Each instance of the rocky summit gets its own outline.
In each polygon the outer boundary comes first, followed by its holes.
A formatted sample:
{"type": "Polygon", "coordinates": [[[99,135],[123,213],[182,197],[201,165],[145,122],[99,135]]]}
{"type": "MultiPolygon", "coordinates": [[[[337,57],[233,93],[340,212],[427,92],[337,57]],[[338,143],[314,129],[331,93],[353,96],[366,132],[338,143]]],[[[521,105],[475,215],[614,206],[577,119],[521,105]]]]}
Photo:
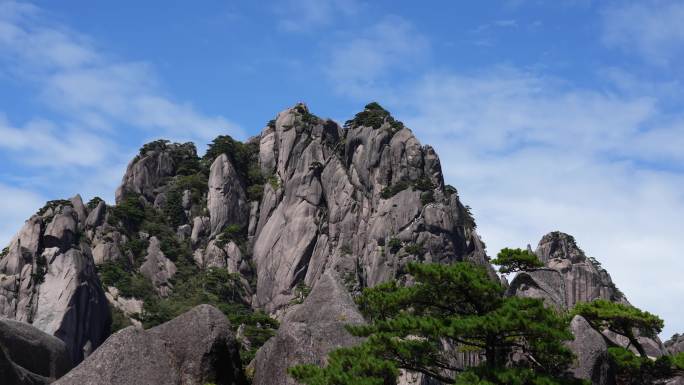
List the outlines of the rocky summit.
{"type": "MultiPolygon", "coordinates": [[[[85,204],[78,195],[70,199],[50,201],[26,222],[0,256],[0,374],[10,384],[145,384],[297,384],[286,370],[297,364],[326,364],[328,353],[340,347],[356,346],[362,339],[350,335],[345,326],[367,323],[354,299],[364,290],[391,280],[411,286],[407,265],[412,262],[448,264],[467,261],[485,269],[491,280],[498,280],[468,206],[462,203],[455,188],[445,184],[440,161],[432,147],[421,144],[412,132],[374,102],[343,125],[316,116],[302,103],[281,112],[256,136],[243,142],[219,135],[200,158],[193,143],[179,144],[161,140],[146,144],[129,164],[111,205],[96,197],[85,204]]],[[[550,307],[564,312],[579,303],[600,299],[630,305],[597,260],[586,256],[570,235],[554,231],[543,237],[534,253],[544,266],[516,274],[505,295],[541,299],[550,307]]],[[[576,356],[573,375],[599,385],[612,384],[608,347],[630,347],[628,340],[607,330],[599,333],[579,314],[569,324],[575,339],[568,344],[576,356]]],[[[681,352],[681,337],[663,345],[655,336],[639,336],[651,357],[681,352]]],[[[403,371],[399,384],[436,383],[425,375],[403,371]]],[[[456,360],[462,368],[482,362],[479,352],[461,352],[456,360]]]]}

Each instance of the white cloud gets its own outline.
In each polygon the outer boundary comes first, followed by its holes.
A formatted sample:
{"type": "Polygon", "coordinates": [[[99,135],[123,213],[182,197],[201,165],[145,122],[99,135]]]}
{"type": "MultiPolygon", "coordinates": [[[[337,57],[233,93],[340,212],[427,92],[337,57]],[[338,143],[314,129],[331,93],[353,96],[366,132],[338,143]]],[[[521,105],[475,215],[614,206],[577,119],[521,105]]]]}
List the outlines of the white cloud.
{"type": "Polygon", "coordinates": [[[388,16],[370,28],[337,45],[331,50],[329,60],[326,66],[327,74],[336,87],[337,91],[352,95],[368,95],[369,91],[380,86],[381,81],[398,72],[410,70],[423,61],[429,53],[429,45],[427,40],[415,30],[413,26],[404,19],[396,16],[388,16]]]}
{"type": "Polygon", "coordinates": [[[130,143],[163,137],[178,141],[196,141],[201,146],[219,134],[228,134],[241,138],[245,136],[243,130],[222,116],[206,116],[189,103],[176,101],[164,91],[151,66],[146,63],[123,60],[101,48],[93,39],[52,20],[43,10],[30,4],[0,0],[0,73],[25,87],[46,110],[22,122],[0,111],[0,152],[16,169],[2,168],[2,179],[22,185],[22,189],[6,187],[0,194],[7,203],[26,190],[32,199],[23,201],[31,210],[8,211],[1,207],[3,229],[17,230],[26,218],[42,204],[36,191],[50,192],[46,199],[72,196],[80,192],[86,199],[98,194],[109,201],[131,155],[130,143]]]}
{"type": "Polygon", "coordinates": [[[356,0],[284,0],[276,3],[275,10],[277,14],[281,16],[279,23],[279,27],[284,30],[290,32],[304,32],[309,31],[332,24],[335,20],[339,20],[339,16],[350,16],[356,14],[362,5],[356,0]]]}
{"type": "Polygon", "coordinates": [[[509,68],[492,68],[486,71],[471,74],[435,73],[424,76],[408,87],[385,90],[385,98],[401,112],[398,117],[411,126],[423,143],[432,144],[440,155],[447,182],[457,187],[464,202],[472,206],[480,232],[492,255],[504,247],[523,247],[529,242],[534,247],[543,234],[557,229],[574,235],[583,249],[603,263],[617,284],[635,305],[661,315],[666,321],[665,335],[684,330],[684,322],[674,303],[684,294],[684,287],[677,275],[684,269],[684,261],[679,254],[684,247],[684,194],[684,174],[679,171],[661,171],[662,166],[681,160],[681,139],[684,135],[684,125],[675,121],[661,125],[663,113],[654,99],[571,87],[561,81],[509,68]]]}
{"type": "Polygon", "coordinates": [[[41,196],[31,191],[12,187],[0,184],[0,212],[2,215],[0,218],[0,244],[0,248],[5,247],[24,222],[27,219],[40,208],[45,201],[41,196]]]}
{"type": "Polygon", "coordinates": [[[684,54],[684,3],[677,1],[646,1],[642,2],[619,3],[605,9],[603,13],[603,33],[602,40],[606,44],[640,56],[646,61],[660,65],[672,64],[684,54]]]}

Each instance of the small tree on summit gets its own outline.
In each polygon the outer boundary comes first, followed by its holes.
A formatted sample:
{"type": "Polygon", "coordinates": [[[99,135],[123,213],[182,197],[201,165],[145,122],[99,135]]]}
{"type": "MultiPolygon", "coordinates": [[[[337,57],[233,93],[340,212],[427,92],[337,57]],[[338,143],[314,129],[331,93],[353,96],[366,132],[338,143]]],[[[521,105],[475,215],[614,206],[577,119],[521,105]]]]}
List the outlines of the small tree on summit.
{"type": "Polygon", "coordinates": [[[537,256],[529,251],[518,248],[514,249],[504,248],[497,254],[497,258],[491,261],[493,264],[501,266],[499,272],[503,274],[507,274],[515,272],[533,270],[544,266],[537,256]]]}

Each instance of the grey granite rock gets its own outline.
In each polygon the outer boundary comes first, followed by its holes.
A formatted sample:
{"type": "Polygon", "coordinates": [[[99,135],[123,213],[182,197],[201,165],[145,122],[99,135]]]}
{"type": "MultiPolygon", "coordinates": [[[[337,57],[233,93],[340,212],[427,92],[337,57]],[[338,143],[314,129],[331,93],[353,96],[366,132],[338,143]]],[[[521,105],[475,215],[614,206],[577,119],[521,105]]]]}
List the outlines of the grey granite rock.
{"type": "Polygon", "coordinates": [[[269,340],[259,351],[255,360],[255,372],[254,385],[293,385],[297,384],[292,378],[287,375],[287,368],[299,364],[309,363],[314,364],[323,364],[325,358],[330,351],[338,347],[349,346],[360,342],[359,338],[351,336],[345,329],[343,325],[363,323],[363,319],[345,288],[336,278],[329,274],[325,274],[319,280],[303,303],[286,316],[281,325],[276,336],[269,340]]]}
{"type": "Polygon", "coordinates": [[[216,158],[211,166],[208,184],[209,188],[207,205],[210,215],[211,234],[214,235],[221,231],[226,225],[233,224],[242,224],[247,222],[249,213],[249,209],[243,183],[234,167],[225,153],[216,158]]]}
{"type": "Polygon", "coordinates": [[[571,371],[573,375],[577,378],[590,381],[595,385],[606,385],[610,383],[610,364],[608,354],[608,347],[602,335],[591,327],[587,321],[580,316],[576,316],[571,320],[570,328],[574,336],[574,340],[569,343],[569,347],[576,354],[576,362],[571,371]]]}
{"type": "Polygon", "coordinates": [[[200,305],[168,322],[148,330],[144,330],[132,326],[122,330],[113,335],[92,355],[77,367],[55,383],[57,385],[127,385],[134,384],[157,385],[203,385],[207,383],[213,383],[217,385],[242,385],[246,383],[241,368],[238,346],[226,317],[217,309],[208,305],[200,305]]]}
{"type": "Polygon", "coordinates": [[[161,250],[161,246],[159,240],[155,237],[151,237],[149,243],[145,260],[140,269],[141,274],[150,280],[157,291],[162,296],[168,296],[171,292],[172,288],[171,279],[175,274],[177,269],[174,263],[166,257],[161,250]]]}
{"type": "Polygon", "coordinates": [[[49,335],[26,323],[3,319],[0,319],[0,379],[3,385],[42,385],[50,383],[67,373],[73,366],[66,347],[62,341],[53,336],[49,335]]]}

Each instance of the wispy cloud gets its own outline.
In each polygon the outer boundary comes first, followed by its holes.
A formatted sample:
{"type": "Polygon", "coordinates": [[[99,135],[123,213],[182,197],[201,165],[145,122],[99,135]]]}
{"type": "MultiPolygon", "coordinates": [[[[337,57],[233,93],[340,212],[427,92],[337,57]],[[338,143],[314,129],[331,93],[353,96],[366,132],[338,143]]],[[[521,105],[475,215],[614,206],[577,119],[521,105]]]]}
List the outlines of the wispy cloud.
{"type": "Polygon", "coordinates": [[[429,42],[409,22],[382,24],[363,32],[332,50],[327,69],[337,89],[356,99],[372,96],[388,103],[417,134],[421,141],[435,146],[440,154],[447,181],[459,188],[463,200],[474,208],[480,231],[492,254],[506,246],[521,247],[528,243],[535,244],[545,232],[559,230],[574,234],[586,252],[603,262],[619,286],[636,305],[662,315],[668,321],[665,334],[684,328],[680,314],[672,305],[672,296],[663,297],[662,292],[684,293],[684,286],[676,276],[684,267],[678,252],[684,245],[679,235],[684,231],[684,170],[663,166],[681,163],[684,132],[684,117],[666,112],[661,106],[662,88],[654,88],[647,94],[636,89],[645,85],[616,70],[606,71],[603,75],[606,81],[623,86],[604,89],[577,87],[565,79],[550,77],[508,66],[491,66],[475,72],[431,71],[429,64],[414,70],[413,76],[397,82],[396,74],[419,53],[429,52],[429,42]],[[387,73],[393,73],[394,83],[383,81],[387,73]],[[659,282],[650,287],[643,282],[659,282]]]}
{"type": "Polygon", "coordinates": [[[409,71],[424,60],[429,53],[429,45],[427,39],[416,31],[412,24],[404,19],[397,16],[388,16],[373,26],[337,45],[329,52],[329,58],[326,64],[326,73],[339,92],[352,95],[367,95],[384,81],[391,78],[396,82],[396,76],[403,71],[409,71]]]}
{"type": "Polygon", "coordinates": [[[279,27],[284,30],[290,32],[308,32],[331,24],[341,16],[350,16],[356,14],[362,6],[357,0],[283,0],[275,3],[274,9],[280,17],[279,23],[279,27]]]}
{"type": "Polygon", "coordinates": [[[2,214],[0,222],[0,248],[5,247],[11,238],[19,229],[30,214],[35,212],[41,207],[44,202],[44,198],[32,191],[11,187],[0,183],[0,196],[3,196],[0,200],[0,213],[2,214]]]}
{"type": "MultiPolygon", "coordinates": [[[[26,3],[3,1],[0,5],[0,73],[23,85],[42,108],[24,122],[0,110],[0,149],[4,158],[17,166],[11,170],[2,169],[2,180],[12,180],[23,187],[6,188],[0,192],[6,202],[21,200],[25,195],[33,198],[18,208],[7,219],[3,207],[3,226],[17,230],[25,218],[37,208],[36,199],[43,195],[37,191],[73,194],[80,192],[86,196],[99,195],[110,199],[131,153],[130,142],[142,141],[160,137],[181,141],[192,140],[203,145],[218,134],[230,134],[244,139],[244,130],[222,116],[208,116],[199,111],[190,103],[177,101],[164,90],[150,64],[122,59],[110,53],[91,38],[55,21],[39,7],[26,3]],[[35,207],[27,209],[29,203],[35,207]]],[[[0,234],[0,244],[8,241],[8,234],[0,234]]]]}
{"type": "Polygon", "coordinates": [[[616,47],[630,53],[638,55],[648,62],[660,65],[680,63],[684,52],[684,3],[677,1],[645,1],[613,4],[604,9],[603,16],[603,42],[609,46],[616,47]]]}
{"type": "Polygon", "coordinates": [[[388,91],[387,96],[399,109],[413,112],[400,117],[413,127],[422,141],[434,145],[441,156],[447,181],[459,188],[462,197],[473,209],[482,235],[491,254],[506,246],[523,247],[527,243],[534,245],[545,232],[560,230],[573,234],[584,249],[604,264],[633,303],[661,315],[669,321],[665,334],[683,328],[680,312],[674,309],[671,296],[663,296],[662,292],[683,293],[684,287],[675,276],[684,268],[679,252],[684,246],[680,235],[684,230],[684,173],[680,170],[661,170],[662,162],[680,162],[684,125],[674,117],[669,124],[661,124],[662,113],[653,99],[571,87],[561,81],[509,68],[492,68],[481,72],[468,74],[434,73],[427,75],[403,92],[388,91]],[[644,282],[659,282],[649,286],[644,282]]]}

